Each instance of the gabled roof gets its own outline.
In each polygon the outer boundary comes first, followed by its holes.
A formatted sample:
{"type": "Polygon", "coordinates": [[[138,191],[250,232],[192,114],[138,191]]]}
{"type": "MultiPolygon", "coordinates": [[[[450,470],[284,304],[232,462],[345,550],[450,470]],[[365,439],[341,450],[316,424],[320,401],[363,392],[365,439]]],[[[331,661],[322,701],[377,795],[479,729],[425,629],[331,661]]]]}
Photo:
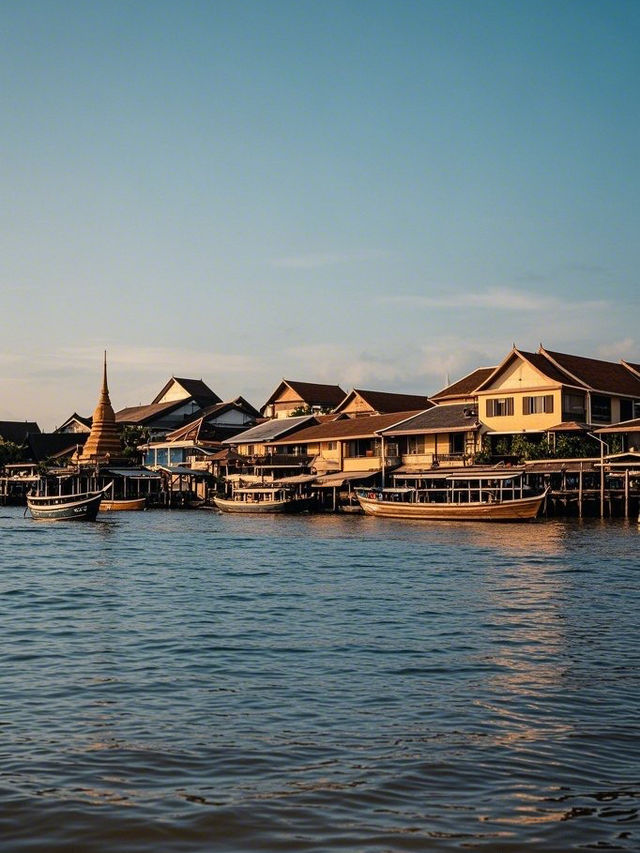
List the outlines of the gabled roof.
{"type": "Polygon", "coordinates": [[[294,391],[303,402],[308,405],[314,405],[335,407],[342,401],[345,396],[345,392],[337,385],[331,385],[305,382],[283,379],[269,398],[262,407],[262,412],[269,405],[275,402],[285,388],[286,387],[294,391]]]}
{"type": "Polygon", "coordinates": [[[72,455],[78,446],[84,447],[89,435],[85,433],[78,434],[70,433],[37,433],[28,435],[27,446],[27,455],[35,462],[41,462],[47,459],[67,455],[72,455]]]}
{"type": "Polygon", "coordinates": [[[192,397],[202,408],[222,401],[202,380],[174,377],[170,379],[151,403],[156,405],[173,385],[177,384],[186,392],[183,400],[192,397]]]}
{"type": "Polygon", "coordinates": [[[333,411],[339,413],[358,395],[374,412],[381,414],[418,409],[430,408],[433,404],[426,395],[415,395],[390,392],[365,390],[353,388],[333,411]]]}
{"type": "Polygon", "coordinates": [[[164,436],[167,441],[190,440],[196,441],[201,438],[208,440],[221,440],[234,435],[245,428],[240,426],[224,428],[209,422],[227,411],[234,410],[240,411],[254,419],[260,419],[260,415],[243,397],[239,397],[234,400],[215,404],[201,411],[197,417],[164,436]]]}
{"type": "Polygon", "coordinates": [[[163,414],[169,413],[185,404],[185,399],[173,401],[164,403],[133,407],[124,408],[116,413],[116,422],[120,424],[128,424],[143,425],[153,420],[163,414]]]}
{"type": "Polygon", "coordinates": [[[5,441],[17,444],[23,444],[29,434],[40,433],[41,431],[36,422],[20,421],[0,421],[0,438],[5,441]]]}
{"type": "Polygon", "coordinates": [[[92,424],[92,416],[86,417],[80,416],[76,411],[70,416],[54,431],[57,433],[64,432],[66,426],[74,422],[76,422],[87,428],[89,432],[92,424]]]}
{"type": "Polygon", "coordinates": [[[245,444],[262,444],[288,435],[300,429],[307,424],[315,424],[316,420],[311,414],[297,417],[271,419],[242,432],[231,438],[226,439],[223,443],[236,445],[245,444]]]}
{"type": "Polygon", "coordinates": [[[553,364],[573,378],[578,383],[583,385],[590,390],[640,398],[640,376],[636,376],[622,364],[584,357],[550,351],[540,347],[539,353],[545,357],[553,364]]]}
{"type": "Polygon", "coordinates": [[[418,414],[420,410],[409,410],[411,411],[389,413],[382,415],[373,415],[366,417],[335,420],[312,426],[298,432],[294,436],[279,440],[277,444],[293,444],[320,441],[342,440],[374,437],[378,431],[399,423],[418,414]]]}
{"type": "Polygon", "coordinates": [[[513,347],[502,362],[495,369],[475,390],[479,392],[486,390],[491,384],[514,359],[519,358],[527,362],[539,373],[553,382],[574,387],[584,387],[582,383],[578,382],[568,374],[555,365],[548,359],[539,353],[532,353],[513,347]]]}
{"type": "Polygon", "coordinates": [[[497,369],[494,367],[485,367],[476,369],[455,382],[445,387],[436,394],[431,395],[431,399],[435,401],[451,397],[472,396],[474,391],[497,369]]]}
{"type": "Polygon", "coordinates": [[[438,405],[411,418],[402,423],[384,430],[384,434],[396,436],[403,435],[448,432],[474,431],[480,427],[475,409],[467,404],[451,404],[449,405],[438,405]]]}

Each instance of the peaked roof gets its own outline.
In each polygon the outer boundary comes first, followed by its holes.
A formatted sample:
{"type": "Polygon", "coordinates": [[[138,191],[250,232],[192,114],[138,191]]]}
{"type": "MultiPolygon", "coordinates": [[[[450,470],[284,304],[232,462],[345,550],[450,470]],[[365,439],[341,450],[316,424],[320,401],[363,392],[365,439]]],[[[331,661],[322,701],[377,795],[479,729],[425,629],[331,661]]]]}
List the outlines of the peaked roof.
{"type": "Polygon", "coordinates": [[[295,417],[270,419],[247,430],[231,438],[225,439],[224,444],[261,444],[289,434],[298,430],[306,424],[316,424],[313,414],[295,417]]]}
{"type": "Polygon", "coordinates": [[[279,397],[283,390],[287,387],[294,391],[305,404],[336,407],[344,398],[346,393],[337,385],[333,385],[305,382],[283,379],[262,407],[262,411],[279,397]]]}
{"type": "Polygon", "coordinates": [[[476,369],[455,382],[442,389],[437,393],[431,396],[432,400],[463,396],[472,396],[474,391],[497,369],[494,367],[484,367],[476,369]]]}
{"type": "Polygon", "coordinates": [[[434,405],[426,395],[417,395],[389,392],[365,390],[353,388],[333,411],[339,414],[357,395],[370,406],[373,411],[379,414],[389,413],[414,409],[425,409],[434,405]]]}
{"type": "Polygon", "coordinates": [[[153,420],[162,414],[170,412],[184,405],[186,399],[181,399],[169,402],[133,407],[124,408],[116,413],[116,422],[119,424],[130,424],[143,425],[153,420]]]}
{"type": "Polygon", "coordinates": [[[38,433],[42,432],[36,422],[20,421],[0,421],[0,438],[7,442],[11,442],[15,444],[23,444],[29,434],[38,433]]]}
{"type": "Polygon", "coordinates": [[[65,432],[65,427],[75,421],[87,428],[87,431],[89,431],[92,423],[92,418],[80,416],[76,411],[71,416],[66,419],[54,432],[65,432]]]}
{"type": "Polygon", "coordinates": [[[400,424],[391,427],[382,431],[388,435],[402,435],[428,433],[472,431],[478,429],[480,425],[475,408],[467,404],[446,404],[436,406],[409,419],[400,424]]]}
{"type": "Polygon", "coordinates": [[[80,447],[84,446],[89,437],[87,433],[44,433],[30,434],[27,441],[28,457],[35,462],[42,462],[48,459],[73,454],[80,447]]]}
{"type": "Polygon", "coordinates": [[[215,404],[200,412],[198,416],[189,422],[167,434],[164,438],[168,441],[191,440],[213,440],[231,437],[244,429],[244,426],[235,426],[226,428],[215,425],[209,426],[208,421],[218,415],[231,410],[239,410],[254,419],[262,417],[243,397],[239,397],[234,400],[215,404]],[[221,433],[219,437],[216,433],[221,433]]]}
{"type": "Polygon", "coordinates": [[[637,376],[622,363],[615,363],[587,357],[573,355],[546,350],[541,346],[538,352],[578,382],[590,390],[619,394],[625,396],[640,397],[640,376],[637,376]]]}
{"type": "Polygon", "coordinates": [[[517,358],[527,362],[540,373],[552,381],[561,384],[576,387],[584,387],[582,383],[578,382],[572,377],[553,363],[543,355],[539,353],[532,353],[513,347],[505,358],[481,384],[477,387],[476,391],[481,391],[485,390],[510,362],[517,358]]]}
{"type": "Polygon", "coordinates": [[[278,443],[286,444],[338,439],[372,438],[379,431],[419,414],[419,410],[412,410],[408,411],[389,413],[358,418],[347,418],[330,421],[306,428],[298,432],[293,436],[278,441],[278,443]]]}
{"type": "Polygon", "coordinates": [[[173,385],[177,384],[186,392],[183,400],[191,397],[203,407],[223,401],[201,380],[176,377],[170,379],[151,403],[156,405],[173,385]]]}

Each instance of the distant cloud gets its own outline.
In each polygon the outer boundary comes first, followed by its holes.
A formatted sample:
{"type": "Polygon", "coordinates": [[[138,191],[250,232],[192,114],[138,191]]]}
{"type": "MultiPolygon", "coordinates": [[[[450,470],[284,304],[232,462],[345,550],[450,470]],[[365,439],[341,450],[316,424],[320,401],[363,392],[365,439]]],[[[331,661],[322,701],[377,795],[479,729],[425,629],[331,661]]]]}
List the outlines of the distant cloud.
{"type": "Polygon", "coordinates": [[[640,359],[640,345],[637,340],[628,337],[622,340],[599,346],[597,349],[597,356],[605,360],[616,361],[623,359],[633,361],[640,359]]]}
{"type": "Polygon", "coordinates": [[[313,253],[295,256],[290,256],[273,259],[270,264],[278,268],[297,269],[314,269],[324,267],[367,262],[382,259],[389,257],[389,253],[381,250],[364,250],[347,253],[313,253]]]}
{"type": "MultiPolygon", "coordinates": [[[[408,307],[441,308],[478,308],[496,311],[533,311],[538,312],[562,310],[576,307],[574,303],[565,302],[554,296],[524,292],[508,288],[492,288],[484,292],[466,292],[445,293],[431,296],[409,295],[402,295],[381,297],[379,301],[385,304],[395,304],[408,307]]],[[[605,309],[608,303],[604,301],[581,302],[582,307],[605,309]]]]}

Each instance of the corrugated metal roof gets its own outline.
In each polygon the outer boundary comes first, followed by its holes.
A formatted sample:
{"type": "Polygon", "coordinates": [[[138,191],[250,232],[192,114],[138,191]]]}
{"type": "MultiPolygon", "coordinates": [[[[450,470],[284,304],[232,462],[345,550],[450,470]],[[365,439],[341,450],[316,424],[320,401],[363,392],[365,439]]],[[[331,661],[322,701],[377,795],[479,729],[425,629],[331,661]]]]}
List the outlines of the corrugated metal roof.
{"type": "Polygon", "coordinates": [[[224,440],[224,444],[236,445],[245,444],[260,444],[271,441],[307,424],[315,423],[313,415],[305,415],[296,417],[275,419],[267,421],[230,438],[224,440]]]}

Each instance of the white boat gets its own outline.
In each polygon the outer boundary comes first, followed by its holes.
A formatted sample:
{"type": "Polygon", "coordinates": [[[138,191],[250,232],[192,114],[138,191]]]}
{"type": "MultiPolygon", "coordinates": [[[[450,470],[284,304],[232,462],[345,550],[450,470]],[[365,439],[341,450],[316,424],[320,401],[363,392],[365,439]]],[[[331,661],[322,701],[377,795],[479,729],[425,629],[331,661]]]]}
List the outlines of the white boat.
{"type": "Polygon", "coordinates": [[[215,506],[223,512],[242,513],[275,513],[298,512],[303,511],[309,507],[309,500],[297,497],[288,490],[281,487],[273,487],[258,486],[254,487],[244,487],[235,489],[231,498],[214,497],[215,506]]]}
{"type": "Polygon", "coordinates": [[[359,503],[365,513],[379,517],[417,520],[478,521],[523,521],[537,517],[548,492],[547,488],[540,494],[525,496],[522,475],[491,472],[480,474],[463,474],[442,475],[440,479],[446,484],[442,487],[420,488],[408,487],[364,490],[357,493],[359,503]]]}

